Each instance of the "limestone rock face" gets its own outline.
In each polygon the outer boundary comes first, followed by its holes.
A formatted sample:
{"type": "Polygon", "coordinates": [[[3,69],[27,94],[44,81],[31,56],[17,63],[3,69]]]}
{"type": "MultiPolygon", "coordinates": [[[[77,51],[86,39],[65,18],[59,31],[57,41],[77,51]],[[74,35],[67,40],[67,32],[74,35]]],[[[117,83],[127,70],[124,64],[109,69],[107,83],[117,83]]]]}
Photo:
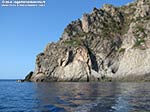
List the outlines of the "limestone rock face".
{"type": "Polygon", "coordinates": [[[119,68],[116,75],[114,76],[117,77],[122,77],[120,78],[125,77],[141,77],[143,76],[144,78],[144,75],[149,75],[150,73],[150,62],[149,64],[150,60],[150,49],[145,50],[135,49],[131,49],[127,51],[126,51],[121,61],[120,62],[119,68]]]}
{"type": "Polygon", "coordinates": [[[146,81],[150,80],[150,17],[150,0],[138,0],[122,7],[114,7],[116,6],[106,4],[100,9],[94,8],[90,14],[84,14],[81,19],[72,22],[65,28],[59,41],[55,43],[49,43],[46,47],[43,52],[37,55],[36,61],[36,65],[33,75],[28,79],[31,81],[35,81],[39,82],[46,81],[99,81],[124,80],[132,80],[130,81],[138,80],[142,80],[146,81]]]}
{"type": "MultiPolygon", "coordinates": [[[[36,73],[32,78],[33,81],[49,81],[47,80],[56,81],[89,81],[91,78],[91,67],[92,69],[91,57],[90,57],[88,49],[85,47],[81,46],[74,49],[74,52],[70,49],[66,51],[65,52],[65,53],[60,55],[60,59],[59,57],[57,63],[56,67],[49,67],[47,71],[47,62],[46,65],[42,67],[40,66],[37,67],[36,73]],[[46,76],[47,72],[49,74],[46,76]],[[47,78],[51,77],[50,78],[50,79],[47,78]]],[[[45,64],[45,63],[46,62],[42,63],[45,64]]],[[[43,61],[45,61],[44,59],[43,61]]]]}
{"type": "Polygon", "coordinates": [[[89,31],[90,21],[90,16],[88,14],[84,14],[82,18],[82,28],[84,32],[88,32],[89,31]]]}
{"type": "Polygon", "coordinates": [[[139,0],[137,4],[137,8],[135,13],[135,17],[142,17],[149,16],[150,14],[150,1],[148,0],[139,0]]]}
{"type": "MultiPolygon", "coordinates": [[[[90,74],[91,60],[87,49],[83,47],[77,47],[79,48],[75,49],[75,53],[71,55],[69,55],[69,56],[65,61],[67,62],[64,67],[64,65],[59,66],[57,69],[56,74],[55,72],[54,77],[58,77],[57,81],[88,81],[90,78],[90,74]],[[62,74],[61,75],[61,76],[58,75],[62,74]]],[[[65,54],[68,55],[68,54],[69,53],[65,54]]]]}

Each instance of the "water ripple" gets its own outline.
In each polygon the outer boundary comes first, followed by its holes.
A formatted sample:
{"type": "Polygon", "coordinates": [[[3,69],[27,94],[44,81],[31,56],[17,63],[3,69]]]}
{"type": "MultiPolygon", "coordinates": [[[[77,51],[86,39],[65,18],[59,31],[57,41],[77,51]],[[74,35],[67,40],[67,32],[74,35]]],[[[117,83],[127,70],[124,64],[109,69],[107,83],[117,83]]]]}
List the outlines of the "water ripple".
{"type": "Polygon", "coordinates": [[[0,112],[133,112],[142,111],[146,112],[150,111],[150,83],[95,83],[81,83],[76,82],[60,83],[17,83],[14,81],[0,81],[0,112]]]}

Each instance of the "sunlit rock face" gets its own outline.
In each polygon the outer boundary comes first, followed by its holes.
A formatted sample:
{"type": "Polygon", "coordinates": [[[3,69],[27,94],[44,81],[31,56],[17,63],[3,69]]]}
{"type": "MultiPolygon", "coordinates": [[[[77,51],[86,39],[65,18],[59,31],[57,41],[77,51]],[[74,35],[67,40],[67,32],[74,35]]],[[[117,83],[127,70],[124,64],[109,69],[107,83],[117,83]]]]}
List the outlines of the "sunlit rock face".
{"type": "Polygon", "coordinates": [[[53,42],[48,44],[42,53],[38,54],[36,60],[36,66],[33,74],[29,80],[32,81],[87,81],[102,81],[123,80],[127,80],[131,81],[140,80],[148,81],[150,76],[150,13],[150,0],[138,0],[121,7],[117,7],[108,4],[104,5],[101,9],[95,8],[93,10],[90,14],[85,14],[79,19],[70,23],[64,30],[60,39],[58,42],[54,43],[53,42]]]}

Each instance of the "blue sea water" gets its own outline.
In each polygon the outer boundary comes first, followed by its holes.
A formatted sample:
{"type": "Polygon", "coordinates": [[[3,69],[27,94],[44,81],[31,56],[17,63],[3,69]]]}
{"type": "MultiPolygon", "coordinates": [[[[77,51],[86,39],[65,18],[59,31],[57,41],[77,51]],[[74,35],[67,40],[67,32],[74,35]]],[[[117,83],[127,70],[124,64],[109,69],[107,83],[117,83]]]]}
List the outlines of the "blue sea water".
{"type": "Polygon", "coordinates": [[[17,83],[16,81],[12,80],[0,80],[0,112],[150,112],[150,83],[118,83],[112,82],[106,83],[99,83],[73,82],[68,82],[34,83],[28,83],[30,82],[22,83],[17,83]]]}

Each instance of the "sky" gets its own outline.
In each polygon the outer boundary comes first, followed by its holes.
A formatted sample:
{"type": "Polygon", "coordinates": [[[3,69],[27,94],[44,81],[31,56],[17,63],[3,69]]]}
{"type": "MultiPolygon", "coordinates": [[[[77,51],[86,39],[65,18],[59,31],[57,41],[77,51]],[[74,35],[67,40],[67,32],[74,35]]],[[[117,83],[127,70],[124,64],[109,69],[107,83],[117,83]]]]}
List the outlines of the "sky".
{"type": "MultiPolygon", "coordinates": [[[[120,6],[128,3],[134,1],[132,0],[45,0],[46,2],[45,7],[4,7],[0,6],[0,79],[23,79],[29,72],[34,70],[35,66],[36,55],[44,50],[45,46],[50,42],[56,42],[61,36],[63,32],[65,27],[72,21],[82,17],[83,13],[90,13],[94,7],[101,8],[103,4],[112,4],[116,6],[120,6]]],[[[0,5],[2,1],[3,0],[0,0],[0,5]]]]}

